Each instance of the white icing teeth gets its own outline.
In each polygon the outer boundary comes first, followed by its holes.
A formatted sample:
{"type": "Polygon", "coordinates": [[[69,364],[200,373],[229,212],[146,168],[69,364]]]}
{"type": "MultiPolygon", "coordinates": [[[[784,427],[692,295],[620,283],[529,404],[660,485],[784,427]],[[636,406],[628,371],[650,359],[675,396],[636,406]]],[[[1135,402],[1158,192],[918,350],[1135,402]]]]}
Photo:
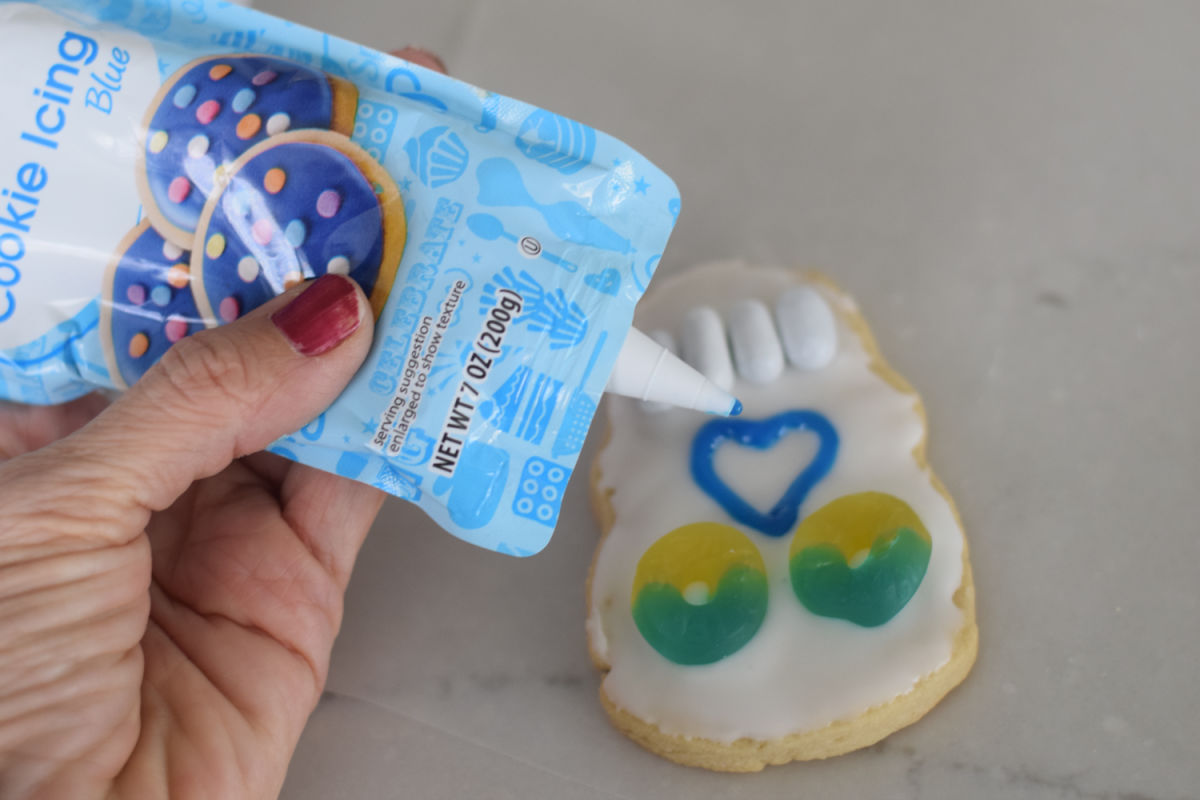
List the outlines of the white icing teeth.
{"type": "Polygon", "coordinates": [[[783,347],[789,361],[798,369],[815,370],[825,367],[833,360],[837,350],[837,337],[835,320],[832,311],[826,302],[817,291],[807,286],[797,286],[787,289],[780,297],[776,306],[776,319],[783,347]]]}
{"type": "MultiPolygon", "coordinates": [[[[649,333],[650,338],[677,355],[722,389],[732,391],[736,376],[751,384],[770,384],[780,378],[789,362],[798,369],[809,371],[819,370],[829,365],[837,355],[838,343],[836,321],[831,307],[819,291],[809,285],[788,287],[778,295],[773,316],[767,303],[758,299],[741,300],[729,307],[725,319],[711,306],[698,306],[688,310],[677,329],[678,339],[669,330],[659,329],[649,333]]],[[[642,411],[657,414],[671,407],[657,402],[641,402],[642,411]]]]}
{"type": "Polygon", "coordinates": [[[718,313],[709,306],[700,306],[690,310],[683,319],[680,332],[683,359],[724,391],[731,391],[734,383],[734,370],[726,340],[724,326],[718,313]]]}
{"type": "Polygon", "coordinates": [[[745,380],[755,383],[767,383],[779,378],[784,368],[784,354],[769,311],[763,303],[757,300],[744,300],[734,305],[728,315],[729,335],[733,359],[739,373],[745,380]]]}
{"type": "MultiPolygon", "coordinates": [[[[648,336],[660,345],[676,355],[680,354],[679,353],[678,345],[671,333],[664,329],[657,329],[648,332],[648,336]]],[[[655,401],[643,401],[642,406],[643,410],[649,413],[659,413],[670,409],[672,406],[666,403],[655,401]]]]}

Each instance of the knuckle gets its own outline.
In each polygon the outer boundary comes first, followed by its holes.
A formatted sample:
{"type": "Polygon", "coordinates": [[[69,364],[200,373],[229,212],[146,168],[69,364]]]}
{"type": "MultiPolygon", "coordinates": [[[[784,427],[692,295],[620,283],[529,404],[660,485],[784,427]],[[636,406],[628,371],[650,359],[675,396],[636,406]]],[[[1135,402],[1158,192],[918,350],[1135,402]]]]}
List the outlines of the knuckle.
{"type": "Polygon", "coordinates": [[[251,394],[253,373],[242,350],[227,337],[214,332],[204,331],[180,341],[171,347],[156,366],[161,381],[173,394],[194,400],[198,399],[231,401],[240,405],[251,394]]]}
{"type": "Polygon", "coordinates": [[[113,501],[114,474],[111,469],[102,474],[100,464],[73,450],[65,440],[44,450],[22,456],[0,469],[0,563],[18,553],[24,553],[31,556],[126,541],[135,534],[129,525],[129,509],[113,501]],[[1,554],[7,549],[7,557],[1,554]]]}

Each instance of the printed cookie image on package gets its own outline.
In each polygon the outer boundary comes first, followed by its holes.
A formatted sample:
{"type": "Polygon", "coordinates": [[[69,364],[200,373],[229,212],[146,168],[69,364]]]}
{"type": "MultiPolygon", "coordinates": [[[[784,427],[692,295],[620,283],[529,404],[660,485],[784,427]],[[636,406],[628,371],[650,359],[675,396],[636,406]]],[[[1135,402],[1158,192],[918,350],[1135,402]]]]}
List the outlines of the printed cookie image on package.
{"type": "Polygon", "coordinates": [[[361,285],[378,317],[390,292],[407,237],[404,209],[394,180],[368,154],[341,134],[316,131],[298,131],[270,138],[247,151],[231,165],[219,191],[208,202],[199,220],[192,266],[196,303],[207,319],[227,323],[299,283],[330,272],[349,276],[361,285]]]}
{"type": "Polygon", "coordinates": [[[175,342],[205,327],[204,318],[198,309],[192,291],[192,278],[189,265],[190,254],[165,239],[147,222],[142,222],[123,240],[106,273],[100,311],[100,329],[106,357],[114,382],[118,388],[125,388],[137,381],[175,342]]]}
{"type": "Polygon", "coordinates": [[[587,632],[592,659],[603,674],[601,701],[613,724],[640,745],[672,761],[714,770],[744,772],[799,759],[820,759],[867,746],[922,717],[967,675],[977,651],[974,590],[965,537],[952,500],[925,460],[926,421],[920,400],[908,383],[886,365],[853,300],[821,276],[727,262],[697,267],[666,279],[639,308],[639,325],[741,398],[745,410],[739,418],[717,419],[619,397],[608,398],[609,437],[593,466],[592,500],[603,531],[589,576],[587,632]]]}
{"type": "Polygon", "coordinates": [[[271,136],[291,130],[313,128],[351,134],[358,92],[353,84],[288,60],[245,53],[203,57],[186,65],[165,82],[148,111],[143,130],[144,140],[137,176],[146,211],[162,235],[182,246],[190,247],[206,198],[221,184],[233,161],[248,149],[271,136]]]}

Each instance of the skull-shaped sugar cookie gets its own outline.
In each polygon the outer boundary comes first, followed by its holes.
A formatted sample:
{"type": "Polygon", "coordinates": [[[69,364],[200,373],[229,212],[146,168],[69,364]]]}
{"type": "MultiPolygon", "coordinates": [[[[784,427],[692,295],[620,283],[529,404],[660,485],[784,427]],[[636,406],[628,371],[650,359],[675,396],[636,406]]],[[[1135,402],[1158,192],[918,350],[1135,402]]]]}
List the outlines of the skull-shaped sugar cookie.
{"type": "Polygon", "coordinates": [[[608,398],[609,439],[593,466],[593,499],[605,533],[595,555],[589,586],[588,645],[603,672],[602,701],[617,728],[648,749],[679,763],[726,771],[755,771],[768,764],[832,756],[869,745],[924,715],[969,672],[977,649],[973,588],[964,535],[952,501],[925,461],[926,422],[919,397],[884,361],[853,301],[822,277],[721,262],[663,279],[639,306],[637,323],[743,402],[741,418],[719,419],[617,397],[608,398]]]}

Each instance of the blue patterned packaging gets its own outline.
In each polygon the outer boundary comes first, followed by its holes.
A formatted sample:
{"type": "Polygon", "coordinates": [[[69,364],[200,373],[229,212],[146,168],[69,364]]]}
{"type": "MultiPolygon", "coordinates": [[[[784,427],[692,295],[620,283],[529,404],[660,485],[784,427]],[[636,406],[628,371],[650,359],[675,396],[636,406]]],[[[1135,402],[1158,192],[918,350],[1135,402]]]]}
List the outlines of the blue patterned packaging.
{"type": "Polygon", "coordinates": [[[270,449],[279,455],[382,488],[423,508],[440,526],[471,543],[510,554],[529,556],[547,543],[601,393],[679,212],[677,189],[665,174],[624,144],[585,125],[360,46],[247,9],[215,0],[0,0],[0,399],[43,404],[63,402],[97,388],[122,388],[137,379],[175,340],[236,317],[297,281],[330,271],[349,274],[365,286],[379,316],[373,350],[347,390],[323,415],[270,449]]]}

